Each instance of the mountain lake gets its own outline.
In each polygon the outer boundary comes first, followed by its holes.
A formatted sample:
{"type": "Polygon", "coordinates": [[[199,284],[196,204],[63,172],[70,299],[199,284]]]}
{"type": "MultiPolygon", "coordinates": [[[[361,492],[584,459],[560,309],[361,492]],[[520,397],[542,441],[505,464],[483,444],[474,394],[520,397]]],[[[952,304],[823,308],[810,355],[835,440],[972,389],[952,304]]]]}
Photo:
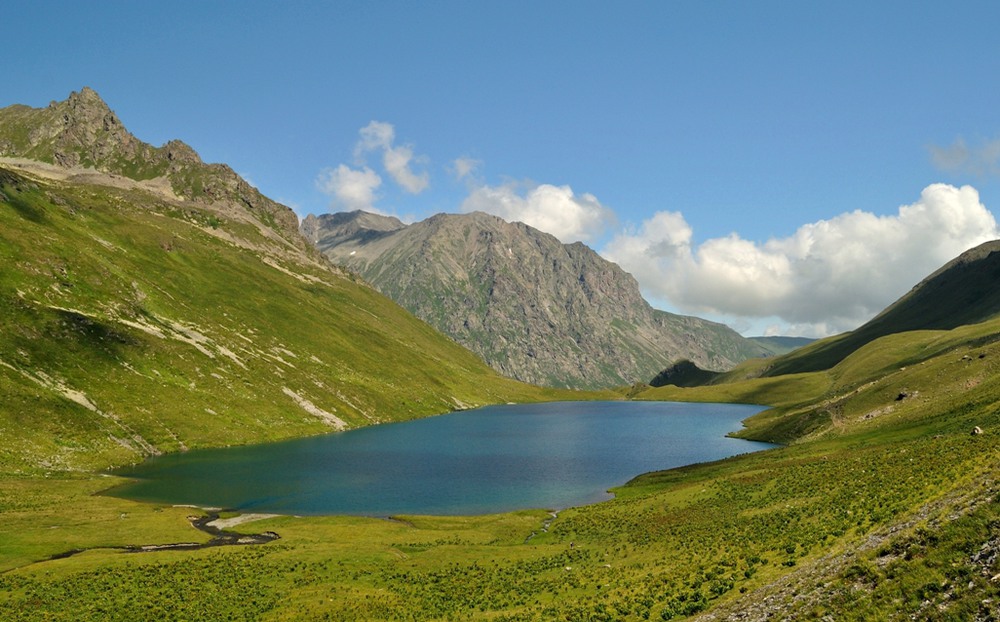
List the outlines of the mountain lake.
{"type": "Polygon", "coordinates": [[[281,514],[390,516],[399,514],[474,515],[533,508],[559,509],[602,501],[612,496],[607,491],[641,474],[766,449],[775,445],[725,437],[742,426],[740,421],[764,409],[753,405],[615,401],[611,402],[567,402],[495,406],[269,444],[191,451],[160,456],[112,473],[136,480],[106,493],[135,500],[281,514]]]}

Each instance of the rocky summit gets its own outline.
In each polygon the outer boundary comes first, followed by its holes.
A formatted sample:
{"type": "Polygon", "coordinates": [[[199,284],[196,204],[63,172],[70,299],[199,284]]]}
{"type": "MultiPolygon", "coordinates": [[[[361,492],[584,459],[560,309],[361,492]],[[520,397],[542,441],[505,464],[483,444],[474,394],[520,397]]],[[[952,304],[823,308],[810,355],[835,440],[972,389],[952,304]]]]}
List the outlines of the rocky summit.
{"type": "Polygon", "coordinates": [[[213,205],[220,214],[239,218],[249,213],[270,234],[295,247],[305,246],[297,232],[298,218],[291,209],[267,198],[233,171],[227,164],[205,164],[191,147],[179,140],[172,140],[160,147],[149,145],[131,134],[97,92],[87,86],[60,102],[55,101],[42,109],[18,104],[0,109],[0,158],[44,163],[75,172],[80,177],[93,173],[109,174],[131,180],[159,184],[180,199],[213,205]]]}
{"type": "Polygon", "coordinates": [[[519,380],[550,386],[578,388],[598,388],[646,382],[677,359],[689,359],[705,369],[724,370],[747,358],[765,355],[763,349],[722,324],[655,310],[643,299],[634,278],[581,243],[563,244],[553,236],[521,223],[511,223],[485,213],[441,214],[408,226],[396,219],[358,211],[307,217],[301,225],[301,232],[333,261],[359,273],[384,294],[479,355],[497,371],[519,380]]]}

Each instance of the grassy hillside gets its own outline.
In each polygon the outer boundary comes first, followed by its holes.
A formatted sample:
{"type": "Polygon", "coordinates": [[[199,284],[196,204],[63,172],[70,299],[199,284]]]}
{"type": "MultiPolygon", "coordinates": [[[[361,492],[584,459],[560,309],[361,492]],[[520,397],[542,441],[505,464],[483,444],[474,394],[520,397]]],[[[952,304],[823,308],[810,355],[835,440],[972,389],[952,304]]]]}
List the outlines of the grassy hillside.
{"type": "Polygon", "coordinates": [[[0,330],[0,432],[0,472],[34,474],[41,472],[88,470],[138,460],[150,454],[199,446],[254,442],[433,414],[484,403],[542,397],[540,391],[498,377],[477,359],[377,293],[326,266],[275,245],[246,223],[230,222],[201,205],[168,201],[134,190],[36,180],[0,168],[0,330]]]}
{"type": "Polygon", "coordinates": [[[1000,288],[996,287],[1000,279],[1000,241],[991,241],[969,250],[928,277],[877,316],[854,331],[822,340],[777,359],[763,373],[773,376],[827,369],[835,365],[860,347],[883,336],[917,330],[945,330],[985,321],[1000,314],[1000,288]]]}

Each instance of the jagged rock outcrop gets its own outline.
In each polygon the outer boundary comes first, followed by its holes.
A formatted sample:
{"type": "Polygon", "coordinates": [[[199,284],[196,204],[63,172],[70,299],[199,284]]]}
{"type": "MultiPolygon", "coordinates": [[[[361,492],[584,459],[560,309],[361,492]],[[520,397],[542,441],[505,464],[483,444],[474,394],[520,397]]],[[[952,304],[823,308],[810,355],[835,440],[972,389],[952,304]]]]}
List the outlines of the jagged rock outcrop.
{"type": "Polygon", "coordinates": [[[762,349],[723,325],[692,317],[680,316],[652,309],[641,295],[634,278],[581,243],[562,244],[554,237],[521,223],[510,223],[483,213],[455,215],[441,214],[408,226],[393,218],[361,212],[306,217],[300,231],[332,260],[358,272],[384,294],[479,355],[495,369],[514,378],[543,385],[588,388],[624,385],[648,380],[678,358],[690,359],[705,369],[727,369],[746,358],[763,355],[762,349]]]}
{"type": "Polygon", "coordinates": [[[84,168],[137,180],[165,179],[178,198],[217,205],[224,211],[244,210],[293,246],[303,246],[298,230],[298,218],[291,209],[267,198],[225,164],[204,164],[194,149],[177,139],[159,147],[154,147],[138,139],[127,130],[117,116],[93,89],[85,87],[79,92],[74,92],[64,101],[51,103],[43,109],[16,104],[0,110],[0,157],[24,158],[67,168],[84,168]]]}

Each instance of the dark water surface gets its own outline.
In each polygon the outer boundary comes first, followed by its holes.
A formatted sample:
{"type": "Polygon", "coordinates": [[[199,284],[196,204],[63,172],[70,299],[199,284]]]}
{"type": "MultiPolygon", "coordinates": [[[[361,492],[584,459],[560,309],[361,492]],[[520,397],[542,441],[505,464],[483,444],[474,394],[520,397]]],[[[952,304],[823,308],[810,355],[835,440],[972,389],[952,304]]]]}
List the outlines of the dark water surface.
{"type": "Polygon", "coordinates": [[[755,405],[625,402],[575,402],[494,406],[407,422],[374,426],[333,434],[262,445],[194,451],[158,457],[115,474],[139,479],[136,483],[117,488],[110,493],[130,499],[298,515],[349,514],[383,516],[398,514],[470,515],[533,508],[559,509],[609,499],[607,490],[643,473],[769,448],[773,445],[724,437],[741,427],[741,420],[763,409],[755,405]]]}

